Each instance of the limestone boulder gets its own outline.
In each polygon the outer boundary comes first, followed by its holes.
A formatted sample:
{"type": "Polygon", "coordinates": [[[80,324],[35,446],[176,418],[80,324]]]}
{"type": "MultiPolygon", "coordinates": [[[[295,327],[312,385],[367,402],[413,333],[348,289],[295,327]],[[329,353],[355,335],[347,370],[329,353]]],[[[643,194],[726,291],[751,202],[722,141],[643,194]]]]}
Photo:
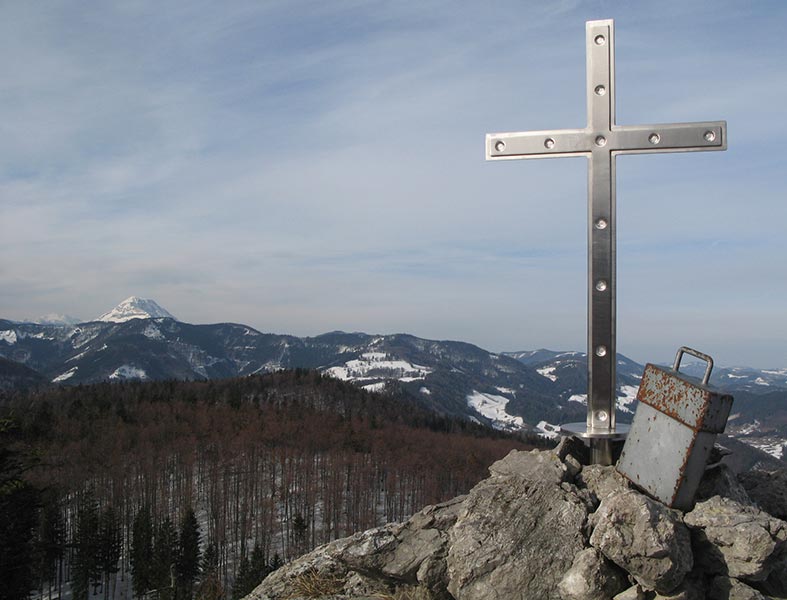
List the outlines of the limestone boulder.
{"type": "Polygon", "coordinates": [[[767,597],[757,590],[735,579],[724,576],[717,576],[712,581],[706,597],[716,600],[767,600],[767,597]]]}
{"type": "Polygon", "coordinates": [[[562,579],[558,587],[558,591],[564,600],[596,600],[600,598],[610,598],[630,587],[626,573],[608,560],[596,548],[587,548],[577,554],[571,567],[562,579]]]}
{"type": "Polygon", "coordinates": [[[594,518],[595,526],[590,541],[591,545],[599,550],[610,560],[630,573],[639,584],[662,593],[669,593],[679,586],[694,565],[689,533],[681,519],[680,513],[633,490],[610,495],[602,501],[594,518]]]}
{"type": "Polygon", "coordinates": [[[766,580],[776,565],[780,564],[787,549],[787,524],[752,506],[748,506],[720,496],[715,496],[705,501],[698,502],[693,510],[685,515],[685,523],[692,529],[692,542],[698,562],[706,572],[749,581],[766,580]]]}
{"type": "Polygon", "coordinates": [[[448,590],[456,600],[488,599],[492,600],[537,598],[546,600],[559,598],[558,585],[572,565],[575,557],[586,545],[585,528],[589,506],[566,481],[570,475],[564,463],[552,452],[513,452],[490,468],[492,477],[475,486],[463,503],[460,515],[451,531],[447,558],[448,590]]]}

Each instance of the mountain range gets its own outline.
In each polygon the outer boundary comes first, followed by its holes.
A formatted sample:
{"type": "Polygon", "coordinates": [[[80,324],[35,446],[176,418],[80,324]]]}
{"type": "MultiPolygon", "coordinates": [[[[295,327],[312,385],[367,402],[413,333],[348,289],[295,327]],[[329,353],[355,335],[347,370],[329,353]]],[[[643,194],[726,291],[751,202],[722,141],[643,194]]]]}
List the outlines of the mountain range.
{"type": "MultiPolygon", "coordinates": [[[[512,431],[533,431],[545,436],[556,436],[557,424],[586,419],[587,359],[585,353],[546,350],[494,353],[464,342],[427,340],[406,334],[376,335],[335,331],[310,338],[260,332],[248,326],[230,323],[196,325],[181,322],[153,300],[131,297],[93,321],[78,323],[40,323],[0,320],[0,389],[50,382],[56,384],[83,384],[109,380],[211,379],[250,375],[288,368],[309,368],[354,383],[370,391],[403,390],[431,410],[512,431]]],[[[787,457],[787,369],[762,370],[738,367],[716,369],[710,382],[735,396],[735,405],[727,427],[730,434],[779,458],[787,457]]],[[[636,406],[636,394],[644,366],[618,354],[617,373],[617,416],[620,422],[630,421],[636,406]]],[[[688,363],[681,369],[691,375],[701,376],[705,364],[688,363]]]]}

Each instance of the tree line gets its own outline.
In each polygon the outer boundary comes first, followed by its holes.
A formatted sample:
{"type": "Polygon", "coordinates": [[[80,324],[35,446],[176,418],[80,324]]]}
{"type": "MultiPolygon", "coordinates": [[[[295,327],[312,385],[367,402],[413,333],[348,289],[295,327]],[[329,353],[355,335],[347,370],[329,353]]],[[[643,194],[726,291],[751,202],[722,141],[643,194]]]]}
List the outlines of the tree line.
{"type": "MultiPolygon", "coordinates": [[[[156,597],[165,600],[242,598],[272,569],[322,543],[390,521],[402,520],[422,507],[461,494],[486,475],[487,466],[514,448],[530,448],[537,439],[523,441],[464,421],[442,417],[421,409],[403,396],[374,394],[305,369],[246,378],[203,382],[132,382],[55,388],[7,394],[2,398],[3,414],[14,424],[0,445],[0,470],[18,483],[16,487],[0,481],[0,518],[26,505],[29,509],[27,544],[26,562],[26,591],[6,598],[22,598],[32,586],[42,598],[55,598],[68,587],[75,598],[156,597]],[[7,489],[17,494],[6,508],[7,489]]],[[[6,558],[2,546],[20,542],[21,532],[0,532],[0,562],[6,558]]]]}

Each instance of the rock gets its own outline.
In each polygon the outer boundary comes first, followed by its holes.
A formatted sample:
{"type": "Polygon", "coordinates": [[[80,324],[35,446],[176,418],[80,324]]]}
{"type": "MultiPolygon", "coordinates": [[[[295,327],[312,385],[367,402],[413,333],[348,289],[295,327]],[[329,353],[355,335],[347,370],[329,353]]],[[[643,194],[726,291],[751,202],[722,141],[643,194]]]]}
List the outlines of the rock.
{"type": "Polygon", "coordinates": [[[695,496],[695,501],[701,501],[706,500],[716,495],[731,499],[742,504],[748,505],[752,503],[751,499],[736,475],[729,466],[723,463],[719,463],[706,469],[695,496]]]}
{"type": "Polygon", "coordinates": [[[588,465],[590,461],[590,452],[588,446],[581,440],[574,436],[564,436],[553,450],[553,452],[561,461],[565,462],[568,457],[572,457],[581,465],[588,465]]]}
{"type": "Polygon", "coordinates": [[[652,600],[654,593],[645,591],[641,585],[637,584],[614,596],[613,600],[652,600]]]}
{"type": "Polygon", "coordinates": [[[630,490],[631,486],[626,478],[617,471],[614,466],[603,466],[595,464],[583,468],[582,472],[577,476],[577,485],[587,488],[596,499],[596,505],[608,496],[630,490]]]}
{"type": "Polygon", "coordinates": [[[597,548],[609,559],[629,572],[637,582],[660,593],[669,593],[679,585],[693,566],[689,532],[683,524],[678,512],[633,490],[607,496],[602,502],[594,518],[596,524],[590,540],[591,545],[597,548]]]}
{"type": "Polygon", "coordinates": [[[329,543],[271,573],[246,600],[282,600],[291,598],[303,578],[320,579],[329,584],[333,581],[342,581],[342,588],[336,592],[336,598],[359,598],[365,595],[379,596],[381,588],[388,593],[392,588],[404,586],[409,589],[428,588],[429,595],[436,600],[447,598],[446,590],[447,580],[445,563],[447,531],[455,524],[464,496],[441,504],[427,507],[403,524],[390,524],[329,543]]]}
{"type": "Polygon", "coordinates": [[[493,477],[514,477],[526,480],[557,484],[570,480],[569,469],[556,454],[535,450],[527,452],[512,450],[507,456],[491,465],[489,471],[493,477]]]}
{"type": "Polygon", "coordinates": [[[787,550],[787,524],[751,506],[746,506],[732,500],[715,496],[708,500],[697,503],[694,509],[685,515],[685,522],[692,530],[692,542],[698,562],[708,573],[728,576],[749,581],[761,581],[766,579],[787,550]]]}
{"type": "Polygon", "coordinates": [[[750,471],[739,474],[738,479],[752,500],[764,511],[781,520],[787,520],[787,469],[771,471],[750,471]]]}
{"type": "Polygon", "coordinates": [[[627,574],[609,561],[595,548],[587,548],[577,554],[572,565],[559,584],[558,590],[564,600],[595,600],[599,598],[609,598],[626,589],[629,585],[627,574]]]}
{"type": "Polygon", "coordinates": [[[527,598],[558,599],[557,586],[564,574],[572,565],[575,555],[585,548],[584,529],[588,512],[588,505],[569,489],[560,486],[568,475],[564,465],[553,452],[513,452],[491,467],[492,477],[478,484],[469,494],[455,525],[451,530],[447,562],[449,583],[448,590],[457,600],[527,598]]]}
{"type": "Polygon", "coordinates": [[[675,590],[667,594],[660,594],[656,593],[650,600],[705,600],[706,596],[704,586],[704,581],[699,577],[694,577],[690,574],[675,590]]]}
{"type": "Polygon", "coordinates": [[[707,597],[716,600],[766,600],[766,596],[742,582],[735,579],[723,576],[717,576],[712,581],[707,597]]]}

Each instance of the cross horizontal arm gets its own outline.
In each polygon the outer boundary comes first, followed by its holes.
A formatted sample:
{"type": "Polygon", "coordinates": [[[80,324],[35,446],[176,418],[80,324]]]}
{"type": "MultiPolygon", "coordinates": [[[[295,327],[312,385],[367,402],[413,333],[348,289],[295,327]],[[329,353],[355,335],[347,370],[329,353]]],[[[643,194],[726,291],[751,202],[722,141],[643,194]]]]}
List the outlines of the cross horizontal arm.
{"type": "Polygon", "coordinates": [[[591,146],[587,131],[583,129],[570,130],[542,131],[492,134],[486,134],[486,160],[560,157],[584,154],[590,152],[591,146]]]}
{"type": "Polygon", "coordinates": [[[726,121],[627,126],[614,126],[609,146],[611,150],[620,153],[649,153],[695,151],[726,150],[727,146],[727,138],[726,121]]]}

